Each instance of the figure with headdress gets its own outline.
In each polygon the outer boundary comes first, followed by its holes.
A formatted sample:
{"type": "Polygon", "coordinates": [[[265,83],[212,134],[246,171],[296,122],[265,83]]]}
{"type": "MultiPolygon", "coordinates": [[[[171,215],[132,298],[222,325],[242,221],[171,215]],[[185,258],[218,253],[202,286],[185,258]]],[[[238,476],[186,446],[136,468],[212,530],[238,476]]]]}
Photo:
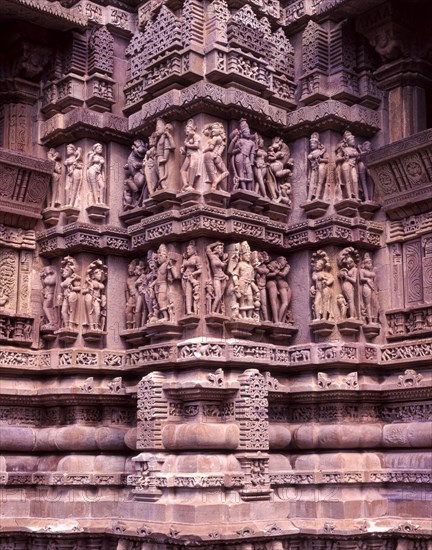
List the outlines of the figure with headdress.
{"type": "Polygon", "coordinates": [[[241,318],[253,320],[259,319],[260,301],[260,294],[259,289],[255,281],[255,269],[251,262],[252,257],[250,247],[248,241],[243,241],[239,247],[239,258],[237,263],[232,272],[233,289],[235,300],[238,306],[238,313],[241,318]]]}
{"type": "Polygon", "coordinates": [[[238,189],[254,191],[254,180],[253,167],[254,163],[256,146],[255,137],[251,135],[249,125],[245,119],[241,119],[238,128],[233,131],[230,136],[230,143],[228,152],[231,157],[231,165],[233,184],[233,191],[238,189]]]}
{"type": "Polygon", "coordinates": [[[267,185],[269,198],[277,202],[281,202],[290,205],[291,201],[289,197],[291,189],[291,185],[289,181],[294,165],[294,161],[290,157],[290,150],[287,144],[278,136],[272,139],[272,143],[268,148],[268,154],[267,158],[268,166],[268,170],[267,185]]]}
{"type": "Polygon", "coordinates": [[[50,206],[52,208],[56,208],[61,206],[60,189],[60,182],[62,170],[61,157],[59,152],[52,148],[50,148],[47,154],[48,159],[54,162],[54,167],[51,179],[50,206]]]}
{"type": "Polygon", "coordinates": [[[62,280],[60,284],[60,292],[58,296],[58,302],[60,306],[62,325],[62,327],[74,329],[78,326],[77,317],[78,302],[79,294],[81,291],[81,277],[77,274],[78,266],[75,259],[70,256],[66,256],[61,263],[61,274],[62,280]]]}
{"type": "Polygon", "coordinates": [[[124,167],[125,171],[124,209],[133,208],[138,205],[143,199],[147,198],[148,191],[146,183],[146,178],[144,172],[144,160],[149,146],[141,139],[136,139],[131,148],[131,152],[128,157],[127,162],[124,167]]]}
{"type": "Polygon", "coordinates": [[[376,282],[376,274],[373,265],[372,259],[370,253],[365,253],[359,271],[359,279],[361,287],[362,307],[362,315],[367,324],[376,323],[378,322],[378,314],[379,310],[378,293],[376,282]]]}
{"type": "Polygon", "coordinates": [[[326,252],[322,250],[319,250],[312,255],[311,266],[312,264],[312,285],[310,289],[310,294],[313,300],[313,304],[312,308],[313,312],[314,320],[328,321],[334,319],[333,305],[334,285],[334,278],[331,272],[331,266],[329,258],[326,252]]]}
{"type": "Polygon", "coordinates": [[[173,319],[172,304],[172,298],[169,287],[178,277],[174,259],[170,258],[167,246],[161,243],[157,252],[153,255],[154,265],[154,275],[153,280],[150,284],[150,289],[154,292],[155,302],[155,307],[154,316],[155,320],[171,321],[173,319]]]}
{"type": "Polygon", "coordinates": [[[308,155],[308,195],[307,200],[310,201],[323,198],[325,194],[325,186],[327,179],[329,158],[326,149],[320,141],[318,132],[313,132],[310,138],[310,151],[308,155]]]}
{"type": "Polygon", "coordinates": [[[128,272],[126,282],[125,294],[126,302],[125,310],[126,324],[126,328],[129,329],[137,328],[136,318],[137,294],[136,282],[138,277],[137,267],[139,262],[135,259],[128,264],[128,272]]]}
{"type": "Polygon", "coordinates": [[[200,278],[202,271],[202,266],[201,261],[197,252],[195,241],[191,241],[186,245],[186,250],[183,256],[183,261],[180,270],[182,283],[182,287],[185,299],[185,311],[186,315],[199,314],[200,296],[200,278]]]}
{"type": "Polygon", "coordinates": [[[103,146],[99,142],[93,145],[92,150],[88,153],[89,165],[87,172],[87,178],[90,190],[90,204],[103,204],[105,200],[104,194],[106,185],[105,180],[105,159],[103,155],[103,146]]]}
{"type": "Polygon", "coordinates": [[[204,164],[209,182],[210,182],[212,191],[216,191],[226,179],[229,174],[222,157],[224,151],[226,146],[226,134],[222,123],[218,122],[214,122],[204,126],[203,134],[208,137],[208,140],[206,146],[203,151],[204,155],[204,164]]]}
{"type": "Polygon", "coordinates": [[[186,137],[184,141],[184,145],[180,148],[180,152],[185,158],[181,167],[180,172],[182,184],[182,192],[193,190],[198,179],[201,175],[201,166],[202,162],[201,157],[200,143],[201,139],[197,131],[196,125],[193,119],[189,119],[185,128],[186,137]]]}
{"type": "Polygon", "coordinates": [[[226,269],[228,261],[228,256],[224,251],[224,246],[222,242],[218,241],[210,244],[206,247],[206,253],[209,261],[212,278],[211,282],[213,290],[212,294],[211,313],[216,313],[225,314],[225,306],[223,300],[227,282],[229,278],[226,273],[226,269]]]}
{"type": "Polygon", "coordinates": [[[287,322],[289,307],[291,300],[291,290],[287,280],[288,275],[290,271],[290,266],[284,256],[281,256],[276,259],[268,262],[267,266],[268,270],[267,277],[267,288],[273,320],[274,323],[283,323],[287,322]]]}
{"type": "Polygon", "coordinates": [[[82,292],[84,296],[84,303],[87,319],[87,324],[90,330],[104,330],[106,317],[106,287],[105,283],[107,276],[107,266],[103,264],[102,260],[98,259],[90,263],[87,270],[85,280],[85,286],[82,292]]]}
{"type": "Polygon", "coordinates": [[[154,133],[155,141],[155,154],[158,178],[157,185],[153,190],[160,189],[167,189],[168,169],[168,160],[175,148],[174,139],[172,135],[172,125],[164,122],[160,117],[156,123],[156,129],[154,133]]]}
{"type": "Polygon", "coordinates": [[[43,328],[47,329],[51,328],[52,329],[57,328],[58,324],[58,317],[56,305],[56,293],[58,281],[58,274],[56,269],[53,266],[49,265],[43,268],[40,276],[42,284],[42,308],[44,315],[43,324],[43,328]]]}
{"type": "Polygon", "coordinates": [[[77,202],[78,192],[81,186],[83,174],[83,170],[82,151],[81,147],[77,147],[73,144],[68,144],[66,147],[66,158],[64,162],[66,169],[65,194],[65,205],[75,207],[77,202]]]}
{"type": "Polygon", "coordinates": [[[351,199],[358,200],[359,175],[358,170],[358,161],[360,153],[355,143],[355,137],[348,129],[343,133],[343,137],[336,150],[336,181],[338,189],[339,198],[351,199]]]}
{"type": "Polygon", "coordinates": [[[347,318],[358,319],[358,314],[356,301],[357,301],[356,297],[358,289],[358,267],[357,267],[359,260],[358,252],[352,247],[346,247],[338,254],[338,265],[339,269],[338,276],[341,282],[341,286],[342,294],[346,301],[347,307],[347,318]]]}
{"type": "Polygon", "coordinates": [[[358,167],[360,186],[360,192],[361,196],[360,198],[364,201],[372,201],[374,194],[374,183],[371,174],[364,161],[364,157],[368,154],[372,152],[372,146],[369,141],[365,141],[364,143],[358,146],[360,154],[358,160],[358,167]]]}

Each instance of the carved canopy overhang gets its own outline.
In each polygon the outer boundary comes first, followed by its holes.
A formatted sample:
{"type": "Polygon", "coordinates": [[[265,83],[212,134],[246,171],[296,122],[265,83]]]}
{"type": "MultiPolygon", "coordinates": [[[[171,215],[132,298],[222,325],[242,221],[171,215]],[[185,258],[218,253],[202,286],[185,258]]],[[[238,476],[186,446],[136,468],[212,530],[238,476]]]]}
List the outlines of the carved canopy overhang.
{"type": "Polygon", "coordinates": [[[321,0],[315,3],[315,14],[319,16],[321,15],[326,16],[331,14],[334,17],[341,17],[339,18],[354,16],[358,15],[383,3],[385,0],[321,0]]]}
{"type": "Polygon", "coordinates": [[[72,29],[85,29],[88,21],[86,17],[73,10],[63,7],[58,1],[40,0],[0,0],[0,18],[3,19],[25,20],[42,27],[47,27],[51,29],[66,31],[72,29]]]}
{"type": "Polygon", "coordinates": [[[389,218],[395,220],[430,211],[432,207],[432,129],[429,129],[381,148],[365,157],[366,162],[382,196],[383,207],[389,218]]]}
{"type": "Polygon", "coordinates": [[[27,229],[33,228],[40,218],[54,166],[54,162],[0,148],[0,223],[27,229]]]}

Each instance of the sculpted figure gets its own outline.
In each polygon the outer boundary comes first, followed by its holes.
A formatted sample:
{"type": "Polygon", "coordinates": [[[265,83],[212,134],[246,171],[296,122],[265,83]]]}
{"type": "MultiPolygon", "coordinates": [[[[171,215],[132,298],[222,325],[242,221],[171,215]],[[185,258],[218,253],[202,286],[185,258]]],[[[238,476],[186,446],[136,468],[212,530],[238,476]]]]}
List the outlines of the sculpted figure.
{"type": "Polygon", "coordinates": [[[329,158],[325,148],[320,142],[318,133],[314,132],[310,138],[310,151],[308,155],[308,195],[307,200],[311,201],[315,199],[323,199],[325,192],[325,186],[327,179],[329,158]]]}
{"type": "Polygon", "coordinates": [[[62,170],[61,157],[59,152],[52,148],[47,152],[48,159],[55,162],[54,168],[51,180],[51,184],[50,207],[55,208],[61,206],[60,190],[60,182],[62,170]]]}
{"type": "Polygon", "coordinates": [[[135,328],[140,325],[136,323],[136,317],[137,295],[138,294],[136,286],[136,282],[138,278],[138,273],[137,268],[138,264],[137,260],[132,260],[128,266],[128,272],[127,276],[125,293],[126,301],[125,313],[126,321],[126,328],[131,329],[135,328]]]}
{"type": "Polygon", "coordinates": [[[204,163],[207,175],[208,178],[211,184],[211,190],[213,191],[217,190],[226,179],[228,175],[227,169],[223,161],[222,156],[226,146],[226,135],[222,123],[218,122],[214,122],[206,125],[203,131],[203,134],[208,137],[207,145],[203,151],[204,155],[204,163]]]}
{"type": "Polygon", "coordinates": [[[358,147],[360,154],[358,160],[358,167],[360,186],[360,193],[362,201],[372,201],[374,194],[374,183],[371,175],[364,161],[364,156],[373,151],[370,141],[366,141],[358,147]]]}
{"type": "Polygon", "coordinates": [[[148,251],[147,256],[147,264],[143,261],[138,262],[136,269],[137,278],[135,282],[135,286],[137,291],[137,298],[135,318],[135,323],[137,327],[143,326],[148,322],[154,322],[158,319],[156,314],[157,306],[155,296],[154,286],[153,284],[156,279],[156,267],[154,259],[154,255],[152,251],[148,251]]]}
{"type": "Polygon", "coordinates": [[[341,282],[342,294],[346,301],[347,307],[347,318],[358,318],[358,314],[356,304],[356,295],[358,291],[358,270],[357,266],[359,259],[357,251],[352,247],[346,247],[338,254],[338,265],[339,269],[338,276],[341,282]]]}
{"type": "Polygon", "coordinates": [[[252,191],[254,180],[253,168],[255,156],[255,148],[256,144],[254,138],[251,134],[249,126],[245,119],[240,119],[239,128],[234,130],[230,136],[230,143],[228,152],[231,156],[231,165],[233,181],[233,191],[240,189],[252,191]]]}
{"type": "Polygon", "coordinates": [[[239,260],[232,273],[234,295],[238,306],[238,314],[241,318],[250,319],[257,319],[260,307],[259,294],[259,290],[255,280],[255,270],[251,262],[251,251],[248,242],[245,241],[240,244],[239,251],[239,260]],[[253,314],[256,310],[256,315],[253,314]]]}
{"type": "Polygon", "coordinates": [[[74,329],[78,326],[77,311],[79,294],[81,290],[81,278],[76,272],[78,268],[76,261],[71,256],[66,256],[61,263],[61,272],[62,280],[60,284],[60,293],[58,296],[58,300],[61,310],[62,327],[74,329]]]}
{"type": "Polygon", "coordinates": [[[358,164],[359,151],[355,144],[355,136],[348,130],[344,132],[342,140],[336,150],[336,181],[339,192],[340,198],[358,199],[358,185],[359,181],[358,164]]]}
{"type": "Polygon", "coordinates": [[[157,157],[156,150],[157,136],[155,131],[149,136],[149,146],[145,154],[143,166],[144,166],[144,173],[149,195],[152,196],[158,187],[159,177],[157,157]]]}
{"type": "Polygon", "coordinates": [[[266,188],[268,167],[267,164],[267,159],[268,155],[266,150],[264,148],[264,142],[263,138],[259,135],[257,135],[257,143],[256,147],[254,168],[255,182],[255,191],[259,193],[262,197],[268,197],[266,188]]]}
{"type": "Polygon", "coordinates": [[[255,280],[258,288],[260,303],[260,318],[264,321],[269,321],[269,313],[267,299],[267,275],[271,272],[268,266],[270,259],[266,251],[252,252],[252,264],[255,270],[255,280]]]}
{"type": "Polygon", "coordinates": [[[167,246],[161,243],[156,254],[154,254],[154,279],[150,286],[153,289],[155,298],[155,319],[169,321],[173,321],[173,298],[170,292],[169,285],[178,277],[175,268],[175,262],[169,256],[167,246]]]}
{"type": "Polygon", "coordinates": [[[310,289],[310,293],[313,300],[313,314],[315,320],[334,320],[333,305],[333,292],[334,278],[331,272],[331,265],[327,253],[321,250],[319,250],[313,254],[311,263],[312,265],[312,279],[313,283],[310,289]]]}
{"type": "Polygon", "coordinates": [[[136,139],[132,146],[132,150],[128,157],[126,165],[124,166],[126,179],[125,180],[124,205],[124,209],[133,208],[140,204],[141,200],[144,199],[147,191],[146,184],[146,178],[144,174],[144,161],[148,146],[142,139],[136,139]]]}
{"type": "Polygon", "coordinates": [[[225,307],[223,299],[228,279],[228,275],[226,273],[226,269],[228,261],[228,256],[224,251],[224,246],[222,242],[217,241],[217,242],[210,244],[206,247],[206,251],[210,266],[210,269],[212,276],[211,284],[212,288],[212,292],[209,291],[206,286],[207,295],[211,297],[211,307],[209,313],[216,313],[225,314],[225,307]]]}
{"type": "Polygon", "coordinates": [[[103,155],[103,147],[99,142],[93,145],[92,149],[88,154],[89,165],[87,169],[87,176],[90,192],[90,204],[103,204],[105,201],[105,167],[104,169],[105,159],[103,155]]]}
{"type": "Polygon", "coordinates": [[[365,253],[359,272],[359,278],[361,287],[362,307],[362,315],[367,324],[376,323],[378,322],[379,303],[378,300],[378,292],[376,284],[376,274],[373,266],[372,259],[369,253],[365,253]]]}
{"type": "Polygon", "coordinates": [[[43,324],[44,328],[57,328],[58,322],[56,306],[56,293],[58,281],[58,277],[56,269],[52,266],[45,266],[42,270],[40,277],[41,277],[42,287],[42,308],[44,315],[43,324]]]}
{"type": "Polygon", "coordinates": [[[158,119],[156,123],[156,129],[154,134],[155,140],[155,155],[158,179],[157,184],[153,189],[154,192],[157,189],[167,189],[168,169],[168,161],[170,156],[175,148],[174,140],[172,134],[172,125],[164,122],[162,119],[158,119]]]}
{"type": "Polygon", "coordinates": [[[288,179],[291,174],[294,163],[290,156],[290,150],[287,144],[279,137],[275,137],[268,149],[268,186],[269,198],[277,202],[281,202],[290,205],[291,203],[289,196],[291,190],[291,186],[288,179]]]}
{"type": "Polygon", "coordinates": [[[106,317],[106,305],[105,282],[107,274],[107,266],[103,264],[102,260],[99,259],[92,262],[87,269],[85,281],[86,285],[82,292],[84,296],[84,302],[88,326],[90,330],[104,330],[106,317]]]}
{"type": "Polygon", "coordinates": [[[183,291],[185,299],[185,311],[186,315],[197,314],[199,313],[200,298],[200,276],[202,272],[202,268],[201,261],[197,253],[196,246],[194,241],[190,241],[186,247],[186,251],[183,256],[183,261],[180,269],[183,291]]]}
{"type": "Polygon", "coordinates": [[[68,144],[66,147],[66,158],[64,162],[66,169],[65,196],[65,205],[76,207],[77,196],[81,185],[83,173],[82,149],[72,144],[68,144]]]}
{"type": "Polygon", "coordinates": [[[193,190],[197,180],[201,175],[201,164],[200,137],[197,132],[197,128],[193,119],[190,119],[187,123],[185,129],[186,136],[183,147],[181,147],[180,152],[185,158],[180,171],[182,183],[182,187],[181,191],[193,190]]]}
{"type": "Polygon", "coordinates": [[[268,263],[267,286],[268,293],[273,320],[276,323],[283,323],[287,322],[287,318],[288,310],[291,299],[291,290],[287,281],[287,277],[290,270],[290,267],[285,257],[281,256],[274,260],[268,263]]]}

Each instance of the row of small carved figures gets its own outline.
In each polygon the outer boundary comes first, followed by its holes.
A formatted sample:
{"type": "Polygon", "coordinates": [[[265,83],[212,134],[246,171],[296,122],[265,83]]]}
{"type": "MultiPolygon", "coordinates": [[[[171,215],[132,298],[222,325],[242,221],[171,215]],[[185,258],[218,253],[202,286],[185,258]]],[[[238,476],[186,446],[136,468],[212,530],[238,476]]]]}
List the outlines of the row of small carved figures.
{"type": "MultiPolygon", "coordinates": [[[[202,175],[212,191],[227,190],[227,180],[230,179],[230,192],[241,190],[255,193],[273,202],[290,206],[291,180],[295,164],[291,156],[289,147],[281,137],[275,136],[266,150],[263,138],[257,133],[252,133],[246,119],[240,119],[238,127],[231,132],[227,150],[229,162],[227,167],[223,157],[227,144],[225,129],[221,122],[210,122],[203,128],[202,134],[208,138],[205,147],[201,147],[201,138],[194,120],[190,118],[185,127],[185,140],[179,151],[184,158],[180,168],[181,192],[195,191],[202,175]]],[[[142,139],[135,140],[125,166],[125,179],[123,197],[124,210],[134,209],[158,191],[170,190],[172,176],[170,160],[176,148],[172,125],[158,118],[155,130],[146,141],[142,139]]],[[[363,159],[364,155],[371,151],[370,141],[357,146],[355,136],[347,129],[335,152],[337,198],[369,201],[373,198],[373,183],[363,159]]],[[[66,147],[66,159],[62,165],[60,153],[54,149],[49,149],[48,158],[55,163],[49,207],[56,208],[66,205],[76,207],[81,190],[84,170],[82,148],[69,143],[66,147]],[[64,163],[66,171],[63,189],[61,183],[64,163]]],[[[325,197],[329,162],[329,156],[325,147],[320,141],[319,134],[315,132],[310,136],[310,149],[308,154],[307,201],[319,200],[325,197]]],[[[102,144],[96,142],[89,153],[86,172],[89,194],[90,204],[104,204],[106,200],[106,185],[104,148],[102,144]]]]}

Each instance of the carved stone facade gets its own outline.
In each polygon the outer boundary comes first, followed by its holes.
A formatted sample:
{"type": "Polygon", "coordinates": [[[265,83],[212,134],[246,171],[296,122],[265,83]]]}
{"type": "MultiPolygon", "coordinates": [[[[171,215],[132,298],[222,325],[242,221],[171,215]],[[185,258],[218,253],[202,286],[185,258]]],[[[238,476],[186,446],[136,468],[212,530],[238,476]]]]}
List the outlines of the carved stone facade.
{"type": "Polygon", "coordinates": [[[0,550],[60,549],[164,550],[191,547],[212,550],[432,550],[430,506],[432,497],[432,91],[430,21],[432,9],[427,0],[62,0],[0,0],[0,475],[1,497],[0,550]]]}

